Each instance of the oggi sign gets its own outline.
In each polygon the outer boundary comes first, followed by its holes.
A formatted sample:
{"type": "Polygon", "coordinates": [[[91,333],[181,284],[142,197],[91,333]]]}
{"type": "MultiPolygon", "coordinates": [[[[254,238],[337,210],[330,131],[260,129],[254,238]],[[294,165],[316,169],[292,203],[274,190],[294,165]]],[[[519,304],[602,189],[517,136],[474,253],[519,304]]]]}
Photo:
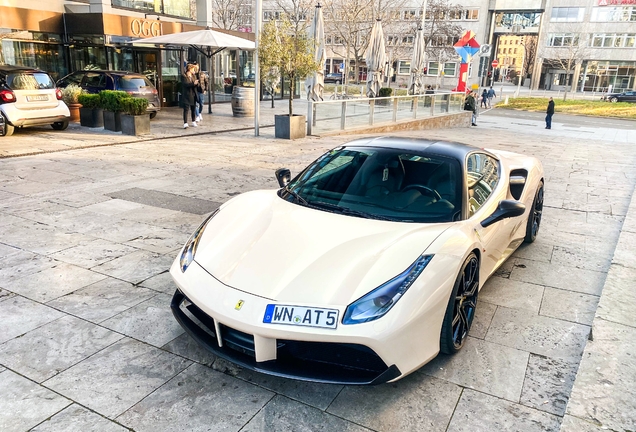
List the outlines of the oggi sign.
{"type": "Polygon", "coordinates": [[[133,19],[131,22],[131,31],[134,36],[143,37],[157,36],[161,35],[161,26],[159,21],[154,21],[139,19],[133,19]]]}

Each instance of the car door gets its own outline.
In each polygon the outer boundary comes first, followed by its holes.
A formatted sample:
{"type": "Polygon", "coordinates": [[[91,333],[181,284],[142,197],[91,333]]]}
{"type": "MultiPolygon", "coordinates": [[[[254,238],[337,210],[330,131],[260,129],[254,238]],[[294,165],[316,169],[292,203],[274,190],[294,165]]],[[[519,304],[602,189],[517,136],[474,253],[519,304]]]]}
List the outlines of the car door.
{"type": "Polygon", "coordinates": [[[481,262],[480,275],[483,281],[494,271],[501,261],[509,242],[509,221],[504,219],[485,228],[481,226],[481,222],[493,213],[497,208],[500,201],[506,199],[507,194],[501,178],[501,164],[495,157],[489,154],[479,152],[475,152],[468,155],[465,171],[468,218],[472,223],[475,234],[481,242],[481,262]]]}
{"type": "Polygon", "coordinates": [[[624,93],[624,97],[621,101],[635,103],[636,101],[636,91],[629,91],[624,93]]]}
{"type": "Polygon", "coordinates": [[[103,90],[107,90],[106,85],[105,74],[98,72],[87,72],[82,80],[81,87],[91,94],[96,94],[103,90]]]}

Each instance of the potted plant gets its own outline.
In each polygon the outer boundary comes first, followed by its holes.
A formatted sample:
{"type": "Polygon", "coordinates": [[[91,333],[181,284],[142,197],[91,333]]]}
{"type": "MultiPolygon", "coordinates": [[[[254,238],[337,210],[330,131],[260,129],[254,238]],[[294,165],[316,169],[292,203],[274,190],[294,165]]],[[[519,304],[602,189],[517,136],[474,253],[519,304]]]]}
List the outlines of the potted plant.
{"type": "Polygon", "coordinates": [[[131,97],[129,94],[123,91],[106,90],[99,92],[100,100],[100,105],[103,110],[104,126],[105,129],[117,132],[121,131],[121,117],[122,105],[121,101],[131,97]]]}
{"type": "MultiPolygon", "coordinates": [[[[381,87],[378,93],[378,97],[382,98],[391,96],[393,92],[393,89],[389,87],[381,87]]],[[[390,99],[381,99],[374,102],[378,105],[389,105],[390,101],[390,99]]]]}
{"type": "Polygon", "coordinates": [[[80,122],[81,126],[93,128],[102,127],[104,126],[103,114],[103,110],[100,105],[100,95],[83,93],[79,95],[78,100],[82,106],[79,111],[80,115],[80,122]]]}
{"type": "Polygon", "coordinates": [[[121,129],[123,134],[136,136],[138,135],[150,133],[150,116],[146,110],[148,106],[148,100],[143,98],[129,97],[121,100],[122,109],[121,122],[121,129]]]}
{"type": "Polygon", "coordinates": [[[306,115],[293,115],[293,96],[295,92],[296,80],[305,78],[319,69],[319,64],[314,60],[313,43],[304,30],[293,26],[287,17],[283,17],[281,22],[271,21],[265,25],[259,41],[259,59],[262,70],[268,70],[276,66],[283,77],[289,79],[289,115],[275,115],[275,136],[279,138],[294,139],[306,136],[306,115]]]}
{"type": "Polygon", "coordinates": [[[76,122],[80,120],[80,113],[79,111],[82,106],[78,100],[79,96],[84,92],[80,87],[75,84],[69,84],[68,86],[62,89],[62,98],[64,102],[68,106],[71,116],[70,120],[76,122]]]}

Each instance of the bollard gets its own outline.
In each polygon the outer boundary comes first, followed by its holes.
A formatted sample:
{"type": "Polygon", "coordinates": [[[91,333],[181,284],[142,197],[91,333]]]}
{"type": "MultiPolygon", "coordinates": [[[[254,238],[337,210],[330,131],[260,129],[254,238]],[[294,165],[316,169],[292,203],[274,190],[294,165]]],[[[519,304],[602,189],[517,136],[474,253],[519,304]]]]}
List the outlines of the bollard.
{"type": "Polygon", "coordinates": [[[508,105],[509,101],[509,97],[508,94],[505,98],[504,105],[508,105]]]}

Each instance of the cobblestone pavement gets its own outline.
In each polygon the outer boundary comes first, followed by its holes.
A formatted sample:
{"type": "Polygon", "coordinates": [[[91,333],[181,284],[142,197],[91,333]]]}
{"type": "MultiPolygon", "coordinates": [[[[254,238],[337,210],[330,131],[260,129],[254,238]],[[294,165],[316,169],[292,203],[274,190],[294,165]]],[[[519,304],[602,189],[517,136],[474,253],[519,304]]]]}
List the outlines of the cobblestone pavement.
{"type": "MultiPolygon", "coordinates": [[[[509,118],[484,114],[477,128],[404,133],[400,135],[431,137],[526,153],[541,158],[546,172],[546,205],[540,236],[534,244],[520,248],[481,291],[474,327],[464,349],[454,357],[441,356],[400,382],[368,388],[306,383],[265,376],[238,368],[198,348],[171,316],[169,303],[174,287],[167,272],[179,249],[207,212],[236,194],[255,189],[276,187],[273,171],[283,165],[297,171],[326,150],[341,142],[338,137],[305,139],[291,142],[272,139],[268,130],[255,139],[250,131],[179,137],[0,159],[0,431],[126,431],[224,431],[368,431],[559,431],[586,344],[636,182],[636,147],[606,130],[591,135],[559,128],[557,116],[550,132],[537,121],[512,122],[509,118]]],[[[579,405],[565,418],[580,431],[596,430],[579,405]]],[[[27,144],[38,148],[46,145],[46,139],[32,133],[27,144]]],[[[634,423],[634,413],[623,414],[622,427],[626,429],[634,423]]],[[[635,255],[621,255],[627,269],[635,255]]]]}

